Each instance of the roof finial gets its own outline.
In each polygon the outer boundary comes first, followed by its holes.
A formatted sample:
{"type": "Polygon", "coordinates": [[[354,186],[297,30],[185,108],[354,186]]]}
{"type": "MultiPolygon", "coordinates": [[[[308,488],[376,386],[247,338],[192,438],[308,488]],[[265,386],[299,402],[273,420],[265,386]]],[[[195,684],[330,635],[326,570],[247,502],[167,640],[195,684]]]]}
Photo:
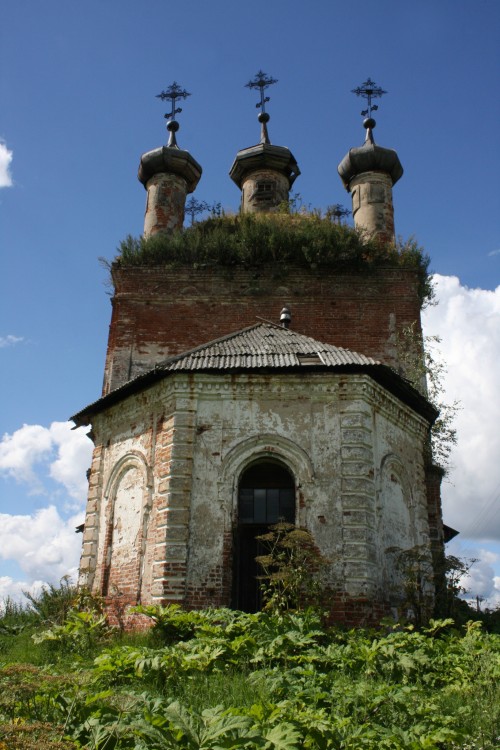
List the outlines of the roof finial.
{"type": "Polygon", "coordinates": [[[290,310],[286,305],[282,310],[280,314],[280,322],[282,327],[286,329],[290,328],[291,320],[291,314],[290,310]]]}
{"type": "Polygon", "coordinates": [[[368,105],[367,109],[361,111],[361,115],[365,118],[363,124],[367,132],[365,140],[374,143],[374,140],[372,131],[376,124],[376,122],[372,117],[372,112],[378,110],[378,105],[372,105],[372,99],[381,97],[388,92],[384,90],[373,81],[369,77],[362,85],[351,91],[353,93],[366,99],[368,105]]]}
{"type": "Polygon", "coordinates": [[[162,100],[171,100],[171,112],[165,113],[164,118],[168,120],[166,127],[170,134],[169,136],[168,147],[173,147],[178,148],[175,134],[179,129],[179,124],[175,119],[175,114],[182,112],[182,108],[176,106],[176,99],[185,99],[192,94],[190,94],[179,86],[175,80],[167,89],[156,96],[162,100]]]}
{"type": "Polygon", "coordinates": [[[264,90],[278,82],[278,80],[266,75],[262,70],[259,70],[254,79],[248,82],[245,86],[251,89],[260,89],[260,100],[255,106],[260,109],[258,119],[261,124],[261,135],[260,144],[269,144],[270,142],[267,128],[267,124],[270,118],[269,114],[265,111],[265,104],[270,101],[270,97],[264,97],[264,90]]]}

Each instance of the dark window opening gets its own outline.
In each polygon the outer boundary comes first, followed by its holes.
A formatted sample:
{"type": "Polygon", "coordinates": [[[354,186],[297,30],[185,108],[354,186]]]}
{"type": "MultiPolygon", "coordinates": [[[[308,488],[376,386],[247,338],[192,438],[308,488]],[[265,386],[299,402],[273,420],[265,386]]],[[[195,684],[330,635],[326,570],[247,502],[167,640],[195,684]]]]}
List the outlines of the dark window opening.
{"type": "Polygon", "coordinates": [[[255,558],[265,553],[262,543],[256,538],[266,532],[269,526],[283,520],[291,523],[295,523],[295,485],[294,478],[284,466],[276,462],[266,461],[251,466],[242,475],[239,486],[238,503],[238,523],[234,543],[234,570],[233,607],[248,612],[260,611],[262,604],[259,579],[260,570],[255,558]]]}
{"type": "Polygon", "coordinates": [[[274,200],[276,191],[275,189],[275,185],[273,182],[265,181],[258,181],[256,184],[256,188],[252,196],[252,198],[260,202],[271,202],[274,200]]]}

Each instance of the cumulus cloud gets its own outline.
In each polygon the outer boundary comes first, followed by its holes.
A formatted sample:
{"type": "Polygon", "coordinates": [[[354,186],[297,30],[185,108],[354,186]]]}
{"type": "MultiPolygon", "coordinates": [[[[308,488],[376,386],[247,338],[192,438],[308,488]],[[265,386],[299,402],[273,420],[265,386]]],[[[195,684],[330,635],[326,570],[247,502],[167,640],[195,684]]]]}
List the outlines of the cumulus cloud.
{"type": "Polygon", "coordinates": [[[51,454],[53,447],[53,441],[48,429],[39,425],[24,425],[12,434],[4,434],[0,446],[0,472],[17,480],[28,483],[34,491],[43,491],[43,485],[34,470],[35,465],[51,454]]]}
{"type": "Polygon", "coordinates": [[[452,454],[452,468],[449,478],[442,487],[444,522],[460,531],[460,536],[447,546],[448,553],[461,557],[478,559],[463,582],[468,592],[465,597],[474,601],[476,595],[485,600],[483,606],[500,607],[500,516],[498,509],[500,502],[500,400],[498,394],[500,379],[500,287],[494,290],[471,289],[461,285],[457,277],[436,275],[434,279],[438,305],[423,312],[424,333],[441,337],[440,353],[448,368],[444,379],[445,399],[449,404],[458,399],[461,407],[456,420],[458,443],[452,454]],[[498,554],[487,550],[480,544],[488,542],[498,543],[498,554]]]}
{"type": "Polygon", "coordinates": [[[10,187],[12,184],[12,180],[10,172],[10,165],[12,161],[13,156],[13,152],[9,150],[4,142],[0,141],[0,187],[10,187]]]}
{"type": "Polygon", "coordinates": [[[470,289],[461,285],[458,278],[435,275],[434,279],[439,304],[426,310],[423,319],[425,333],[441,337],[440,351],[447,366],[445,378],[446,401],[451,402],[457,399],[461,406],[457,419],[458,443],[452,454],[453,467],[449,482],[443,483],[443,504],[446,522],[468,538],[500,541],[500,514],[496,511],[500,497],[500,402],[498,391],[500,380],[500,286],[496,290],[470,289]]]}
{"type": "Polygon", "coordinates": [[[17,563],[26,575],[30,586],[37,580],[57,584],[63,576],[68,575],[74,578],[76,574],[80,555],[81,537],[75,534],[75,526],[83,521],[83,513],[65,520],[60,515],[55,506],[49,506],[32,515],[18,515],[0,514],[0,557],[17,563]]]}
{"type": "Polygon", "coordinates": [[[50,476],[65,487],[71,497],[77,500],[85,500],[88,486],[86,472],[91,462],[92,444],[87,436],[84,428],[72,429],[72,422],[53,422],[50,428],[51,436],[57,449],[57,458],[50,464],[50,476]]]}
{"type": "Polygon", "coordinates": [[[81,502],[85,499],[87,486],[86,469],[90,466],[92,446],[90,440],[86,437],[84,429],[72,430],[70,422],[53,422],[48,428],[38,425],[24,425],[13,433],[4,435],[0,443],[0,475],[9,476],[20,482],[27,483],[31,492],[44,494],[46,491],[43,480],[44,476],[49,476],[63,486],[71,498],[81,502]]]}
{"type": "Polygon", "coordinates": [[[12,335],[8,335],[4,337],[0,337],[0,348],[4,348],[10,346],[12,346],[24,340],[23,339],[23,338],[12,335]]]}
{"type": "Polygon", "coordinates": [[[30,582],[24,581],[18,581],[9,576],[0,576],[0,614],[4,610],[6,601],[11,600],[17,602],[26,602],[24,594],[29,593],[35,596],[41,593],[42,589],[47,586],[47,582],[38,580],[30,582]]]}
{"type": "Polygon", "coordinates": [[[32,514],[20,515],[0,513],[0,560],[15,561],[25,575],[25,581],[17,581],[8,576],[0,576],[0,601],[8,597],[17,600],[22,599],[22,591],[38,592],[43,584],[58,584],[63,576],[69,575],[72,580],[76,578],[81,546],[81,536],[75,534],[75,527],[84,521],[82,507],[87,491],[86,469],[90,466],[92,446],[83,429],[72,430],[70,422],[54,422],[48,427],[37,425],[24,425],[11,434],[5,434],[0,443],[0,474],[26,484],[30,493],[49,494],[48,478],[59,485],[62,491],[54,493],[56,497],[62,497],[62,509],[52,504],[32,514]],[[75,504],[81,512],[68,518],[62,514],[68,507],[68,497],[73,500],[73,512],[75,504]]]}

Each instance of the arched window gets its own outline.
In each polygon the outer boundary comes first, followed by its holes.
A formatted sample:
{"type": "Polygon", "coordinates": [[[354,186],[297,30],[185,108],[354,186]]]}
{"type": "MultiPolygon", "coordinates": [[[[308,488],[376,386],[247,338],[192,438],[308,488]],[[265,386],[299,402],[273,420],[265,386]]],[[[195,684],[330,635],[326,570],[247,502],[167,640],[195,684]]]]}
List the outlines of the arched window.
{"type": "Polygon", "coordinates": [[[238,525],[249,524],[269,525],[276,523],[280,520],[295,522],[295,488],[293,478],[287,469],[280,464],[267,461],[254,464],[243,473],[239,484],[238,505],[238,525]]]}
{"type": "Polygon", "coordinates": [[[283,520],[291,523],[295,523],[295,480],[287,468],[277,461],[263,460],[253,464],[244,471],[240,479],[238,491],[238,521],[235,540],[233,602],[233,607],[249,612],[258,611],[261,607],[261,600],[258,576],[260,571],[255,558],[265,552],[256,537],[266,532],[269,526],[283,520]]]}

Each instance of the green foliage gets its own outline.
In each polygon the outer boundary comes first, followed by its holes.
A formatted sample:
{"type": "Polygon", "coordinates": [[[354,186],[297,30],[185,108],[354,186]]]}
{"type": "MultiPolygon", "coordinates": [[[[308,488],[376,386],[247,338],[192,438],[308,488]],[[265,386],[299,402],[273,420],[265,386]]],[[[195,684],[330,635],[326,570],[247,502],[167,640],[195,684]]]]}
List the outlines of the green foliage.
{"type": "Polygon", "coordinates": [[[48,722],[38,722],[22,723],[14,721],[7,723],[0,723],[0,750],[76,750],[76,744],[71,741],[61,739],[61,727],[52,724],[48,722]]]}
{"type": "Polygon", "coordinates": [[[50,643],[57,649],[82,655],[94,650],[96,644],[101,643],[108,639],[112,633],[111,629],[107,624],[106,616],[98,612],[73,609],[68,612],[66,620],[63,624],[54,626],[39,633],[35,633],[32,637],[35,643],[50,643]]]}
{"type": "Polygon", "coordinates": [[[432,585],[434,575],[433,562],[428,545],[418,545],[406,550],[396,547],[387,549],[386,552],[393,553],[395,566],[404,596],[404,602],[402,602],[402,609],[407,612],[410,619],[419,628],[427,623],[433,610],[434,599],[432,585]]]}
{"type": "Polygon", "coordinates": [[[75,600],[78,594],[76,585],[72,584],[68,576],[66,576],[61,579],[59,586],[50,584],[43,587],[40,593],[36,595],[28,592],[23,592],[28,601],[28,610],[33,612],[37,621],[44,624],[62,624],[65,620],[70,609],[74,606],[75,600]]]}
{"type": "Polygon", "coordinates": [[[159,635],[164,643],[172,643],[180,641],[188,640],[192,638],[200,624],[206,624],[206,618],[196,611],[187,611],[177,604],[169,604],[163,607],[159,605],[151,605],[147,606],[139,605],[131,608],[131,612],[145,615],[151,618],[154,623],[156,634],[159,635]]]}
{"type": "Polygon", "coordinates": [[[460,405],[458,401],[447,403],[444,398],[444,379],[446,372],[446,366],[440,357],[437,348],[440,341],[439,337],[433,336],[423,336],[421,331],[417,329],[416,324],[404,328],[400,338],[398,356],[405,376],[417,390],[429,400],[439,412],[438,416],[431,430],[430,448],[433,462],[442,468],[445,472],[449,470],[451,452],[457,441],[457,434],[454,424],[460,405]]]}
{"type": "Polygon", "coordinates": [[[481,611],[478,605],[474,608],[463,598],[467,591],[464,582],[472,566],[478,561],[474,558],[462,558],[452,555],[444,555],[440,557],[436,556],[435,563],[436,576],[435,580],[436,590],[436,598],[435,614],[439,617],[450,617],[461,627],[471,620],[480,621],[488,632],[500,633],[500,609],[481,611]]]}
{"type": "MultiPolygon", "coordinates": [[[[6,665],[0,669],[0,750],[83,747],[89,750],[171,750],[215,750],[245,748],[252,750],[360,750],[454,750],[469,748],[492,750],[498,746],[500,719],[500,636],[485,634],[478,623],[471,623],[462,631],[455,630],[451,620],[431,621],[425,630],[390,628],[385,631],[322,629],[319,616],[311,612],[250,615],[226,610],[210,610],[184,614],[186,627],[191,620],[192,637],[188,638],[184,627],[168,631],[169,643],[155,648],[145,644],[124,645],[120,639],[104,649],[93,665],[72,670],[71,674],[25,665],[6,665]],[[33,744],[17,745],[11,740],[18,726],[33,728],[33,744]],[[48,744],[35,742],[43,725],[48,744]]],[[[178,607],[167,613],[160,608],[149,616],[181,623],[178,607]]]]}
{"type": "Polygon", "coordinates": [[[395,245],[364,238],[360,232],[347,226],[336,223],[329,214],[324,217],[318,211],[304,213],[246,214],[235,216],[213,216],[177,233],[156,235],[147,239],[129,236],[120,243],[118,256],[114,262],[115,267],[138,266],[186,265],[195,267],[218,266],[224,267],[274,265],[279,273],[286,274],[287,265],[291,264],[319,270],[324,267],[355,272],[375,273],[382,268],[392,267],[413,268],[418,272],[419,294],[422,304],[433,296],[428,269],[429,259],[413,240],[395,245]]]}
{"type": "Polygon", "coordinates": [[[89,658],[94,650],[98,648],[111,632],[107,626],[101,599],[92,595],[86,589],[76,589],[65,576],[58,587],[53,585],[44,587],[38,595],[26,593],[26,603],[20,603],[7,599],[3,604],[0,616],[0,660],[26,661],[35,664],[52,663],[66,659],[72,655],[80,658],[89,658]]]}
{"type": "Polygon", "coordinates": [[[288,522],[279,522],[269,528],[268,532],[257,537],[266,549],[266,554],[255,558],[263,573],[259,577],[265,610],[276,613],[293,610],[304,609],[310,606],[319,606],[325,593],[320,579],[322,570],[328,562],[320,553],[310,533],[288,522]]]}

